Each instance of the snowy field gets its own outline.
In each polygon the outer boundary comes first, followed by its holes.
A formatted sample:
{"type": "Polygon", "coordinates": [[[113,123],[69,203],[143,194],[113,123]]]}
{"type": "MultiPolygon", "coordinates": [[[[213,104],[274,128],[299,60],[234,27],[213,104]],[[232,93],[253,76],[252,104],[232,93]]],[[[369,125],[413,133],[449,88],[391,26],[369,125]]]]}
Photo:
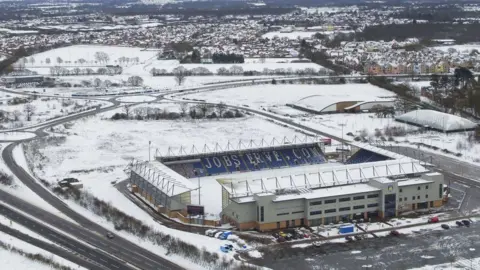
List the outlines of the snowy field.
{"type": "Polygon", "coordinates": [[[459,52],[464,52],[468,54],[469,53],[473,50],[475,50],[480,51],[480,45],[476,44],[467,44],[463,45],[454,45],[436,46],[431,48],[439,50],[446,52],[450,49],[454,49],[459,52]]]}
{"type": "MultiPolygon", "coordinates": [[[[262,85],[243,87],[184,95],[179,97],[202,99],[211,102],[223,102],[234,105],[248,105],[254,108],[259,108],[263,107],[267,108],[275,106],[283,106],[288,103],[296,104],[299,100],[311,97],[315,97],[318,102],[322,103],[321,100],[327,100],[328,105],[336,102],[345,101],[357,100],[361,101],[366,100],[372,100],[373,97],[391,97],[395,95],[391,92],[369,84],[350,84],[328,85],[298,85],[282,84],[270,85],[262,85]]],[[[325,104],[319,104],[318,107],[321,107],[325,104]]]]}
{"type": "Polygon", "coordinates": [[[60,66],[104,66],[108,64],[113,65],[130,65],[136,63],[144,63],[148,60],[156,57],[157,51],[149,50],[142,49],[144,48],[112,46],[88,45],[73,45],[75,46],[64,47],[32,55],[28,60],[32,58],[35,60],[32,64],[29,60],[26,64],[26,68],[43,66],[47,67],[59,65],[60,66]],[[105,53],[108,57],[108,61],[100,60],[94,56],[98,52],[105,53]],[[128,61],[121,61],[122,56],[131,60],[128,61]],[[57,58],[62,59],[61,63],[57,62],[57,58]],[[137,56],[139,61],[136,61],[137,56]],[[47,59],[51,62],[49,64],[47,59]],[[80,59],[86,60],[84,62],[80,59]]]}
{"type": "Polygon", "coordinates": [[[118,101],[123,102],[131,103],[142,102],[146,102],[155,100],[155,97],[147,96],[126,96],[128,97],[123,97],[117,98],[118,101]]]}
{"type": "MultiPolygon", "coordinates": [[[[43,166],[41,170],[35,169],[37,175],[53,183],[64,178],[71,177],[79,179],[84,185],[85,189],[91,192],[96,196],[112,203],[123,203],[126,199],[112,186],[111,182],[124,180],[128,176],[122,171],[133,158],[144,160],[148,160],[148,143],[152,142],[152,156],[157,148],[162,153],[167,153],[169,146],[178,150],[181,145],[190,149],[194,143],[201,150],[206,143],[212,148],[217,141],[222,147],[226,145],[229,140],[236,144],[239,139],[246,140],[268,138],[288,136],[293,137],[294,131],[255,117],[248,117],[230,120],[164,121],[120,121],[102,120],[100,116],[78,121],[66,129],[62,126],[56,127],[57,135],[67,134],[66,141],[44,148],[39,146],[39,152],[47,158],[42,161],[43,166]]],[[[172,104],[155,104],[155,106],[166,108],[170,111],[179,110],[179,106],[172,104]]],[[[202,201],[206,200],[210,195],[205,191],[202,195],[202,201]]],[[[108,118],[116,112],[112,111],[102,115],[108,118]]],[[[137,212],[133,209],[129,208],[127,212],[132,213],[137,212]]],[[[137,105],[142,108],[148,105],[137,105]]],[[[214,214],[218,214],[216,206],[214,214]]],[[[219,201],[212,203],[219,205],[219,201]]],[[[120,108],[117,112],[123,112],[120,108]]],[[[209,211],[209,205],[205,207],[209,211]]]]}
{"type": "Polygon", "coordinates": [[[262,34],[262,38],[267,38],[272,39],[276,37],[281,38],[286,38],[291,40],[300,39],[306,39],[310,38],[316,34],[317,33],[323,34],[325,35],[329,35],[337,33],[351,33],[354,31],[314,31],[308,32],[300,31],[296,31],[284,33],[277,31],[273,31],[275,32],[269,32],[263,35],[262,34]]]}
{"type": "Polygon", "coordinates": [[[100,101],[90,100],[73,100],[66,98],[38,97],[37,99],[31,99],[30,97],[26,96],[11,94],[1,94],[5,96],[5,98],[0,104],[0,110],[7,112],[7,119],[10,119],[1,125],[5,128],[15,128],[40,123],[58,117],[65,116],[69,114],[86,110],[89,108],[99,105],[105,106],[110,103],[100,101]]]}

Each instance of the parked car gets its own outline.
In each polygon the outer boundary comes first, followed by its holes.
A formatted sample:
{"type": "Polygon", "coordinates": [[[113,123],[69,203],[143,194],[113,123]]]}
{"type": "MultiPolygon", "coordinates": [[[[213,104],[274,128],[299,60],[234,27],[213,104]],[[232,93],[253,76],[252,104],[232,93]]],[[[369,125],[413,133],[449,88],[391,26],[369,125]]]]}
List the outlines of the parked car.
{"type": "Polygon", "coordinates": [[[460,227],[464,226],[464,224],[460,221],[456,221],[456,225],[460,227]]]}
{"type": "Polygon", "coordinates": [[[320,247],[322,243],[319,241],[315,241],[314,243],[313,241],[313,246],[318,247],[320,247]]]}
{"type": "Polygon", "coordinates": [[[347,240],[347,242],[352,242],[353,240],[352,236],[347,236],[346,235],[345,240],[347,240]]]}
{"type": "Polygon", "coordinates": [[[280,235],[279,234],[275,232],[275,233],[272,234],[272,236],[276,239],[278,239],[280,235]]]}
{"type": "Polygon", "coordinates": [[[394,236],[398,236],[401,234],[397,231],[395,230],[391,230],[393,231],[390,231],[390,235],[394,236]]]}
{"type": "Polygon", "coordinates": [[[277,238],[277,241],[280,243],[282,243],[286,241],[284,237],[280,236],[277,238]]]}
{"type": "Polygon", "coordinates": [[[288,241],[292,240],[293,238],[292,233],[291,235],[290,233],[286,235],[285,239],[288,241]]]}
{"type": "Polygon", "coordinates": [[[443,224],[442,223],[441,228],[446,229],[450,229],[450,226],[446,224],[443,224]]]}
{"type": "Polygon", "coordinates": [[[462,220],[462,223],[466,226],[468,227],[470,225],[470,221],[468,220],[462,220]]]}
{"type": "Polygon", "coordinates": [[[211,237],[213,237],[218,231],[219,230],[212,229],[208,229],[207,231],[206,229],[205,235],[211,237]]]}
{"type": "Polygon", "coordinates": [[[354,236],[355,240],[362,240],[363,238],[363,237],[359,235],[356,235],[354,236]]]}

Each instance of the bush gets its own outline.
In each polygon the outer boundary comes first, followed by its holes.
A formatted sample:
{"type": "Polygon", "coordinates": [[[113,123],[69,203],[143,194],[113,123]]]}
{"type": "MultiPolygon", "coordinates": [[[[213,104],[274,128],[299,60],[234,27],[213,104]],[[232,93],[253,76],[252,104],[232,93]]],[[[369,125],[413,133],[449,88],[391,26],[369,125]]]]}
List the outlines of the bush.
{"type": "Polygon", "coordinates": [[[6,185],[9,186],[13,184],[13,178],[12,176],[7,174],[3,171],[0,171],[0,184],[6,185]]]}
{"type": "Polygon", "coordinates": [[[393,137],[397,137],[402,136],[402,137],[407,135],[407,132],[405,128],[404,127],[394,126],[386,126],[388,127],[384,128],[384,133],[386,136],[393,137]]]}
{"type": "Polygon", "coordinates": [[[244,117],[244,114],[238,110],[236,110],[235,113],[235,118],[239,118],[244,117]]]}
{"type": "Polygon", "coordinates": [[[233,118],[235,117],[235,113],[233,111],[229,110],[227,111],[223,114],[223,118],[233,118]]]}
{"type": "Polygon", "coordinates": [[[127,114],[123,113],[116,113],[110,118],[113,120],[123,120],[127,119],[127,114]]]}

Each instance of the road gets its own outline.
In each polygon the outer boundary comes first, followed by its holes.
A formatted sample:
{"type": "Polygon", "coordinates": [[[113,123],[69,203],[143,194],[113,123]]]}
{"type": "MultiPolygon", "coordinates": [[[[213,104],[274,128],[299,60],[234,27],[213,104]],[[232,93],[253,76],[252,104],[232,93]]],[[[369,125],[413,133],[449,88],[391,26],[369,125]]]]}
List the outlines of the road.
{"type": "Polygon", "coordinates": [[[60,233],[46,225],[42,223],[29,218],[1,204],[0,205],[0,213],[14,222],[28,228],[32,231],[57,244],[63,248],[45,242],[28,236],[7,226],[0,225],[0,230],[4,231],[15,237],[35,245],[39,247],[87,268],[88,269],[123,269],[128,270],[133,268],[129,267],[123,262],[111,256],[77,240],[60,233]]]}
{"type": "MultiPolygon", "coordinates": [[[[74,251],[65,249],[58,246],[38,239],[25,234],[2,224],[0,224],[0,231],[1,231],[16,238],[47,251],[51,252],[51,253],[61,257],[87,269],[96,270],[104,270],[105,268],[98,265],[89,259],[84,257],[79,254],[73,254],[74,251]]],[[[3,214],[3,207],[0,213],[3,214]]]]}
{"type": "MultiPolygon", "coordinates": [[[[23,206],[22,210],[42,220],[59,228],[80,239],[85,240],[85,236],[89,236],[86,240],[91,241],[96,238],[103,239],[108,230],[84,217],[71,209],[61,200],[43,187],[34,178],[15,162],[12,152],[17,143],[8,145],[3,151],[2,156],[4,161],[11,171],[14,174],[30,189],[61,212],[79,224],[81,226],[72,226],[72,223],[34,207],[20,200],[15,202],[11,195],[2,194],[1,199],[7,203],[16,207],[23,206]],[[46,215],[51,218],[45,219],[46,215]],[[7,197],[11,200],[5,201],[7,197]]],[[[109,240],[106,244],[105,241],[98,242],[97,246],[121,258],[142,269],[180,269],[180,267],[161,257],[117,235],[113,239],[109,240]],[[112,246],[117,247],[112,249],[112,246]]]]}

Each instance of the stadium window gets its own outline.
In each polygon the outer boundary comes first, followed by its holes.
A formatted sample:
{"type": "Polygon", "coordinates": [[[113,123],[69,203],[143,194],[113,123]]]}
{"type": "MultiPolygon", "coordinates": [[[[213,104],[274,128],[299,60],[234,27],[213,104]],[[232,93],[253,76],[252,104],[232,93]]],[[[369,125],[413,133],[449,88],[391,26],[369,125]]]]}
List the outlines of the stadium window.
{"type": "Polygon", "coordinates": [[[265,207],[261,206],[260,211],[260,222],[264,222],[264,208],[265,207]]]}
{"type": "Polygon", "coordinates": [[[380,196],[377,194],[371,194],[366,196],[368,197],[366,198],[377,198],[380,196]]]}
{"type": "Polygon", "coordinates": [[[430,207],[434,207],[433,201],[430,201],[430,207]]]}
{"type": "Polygon", "coordinates": [[[407,197],[406,198],[405,196],[404,201],[407,201],[407,197]]]}
{"type": "Polygon", "coordinates": [[[349,211],[352,209],[349,207],[341,207],[343,208],[339,208],[340,213],[341,212],[345,211],[349,211]]]}
{"type": "Polygon", "coordinates": [[[346,198],[341,198],[340,197],[339,202],[344,202],[349,201],[352,199],[349,197],[344,197],[346,198]]]}
{"type": "Polygon", "coordinates": [[[426,194],[425,197],[428,198],[428,194],[426,194]]]}
{"type": "Polygon", "coordinates": [[[290,213],[286,212],[288,213],[278,213],[277,216],[289,215],[288,214],[290,213]]]}
{"type": "Polygon", "coordinates": [[[357,205],[352,208],[354,209],[364,209],[365,207],[365,205],[357,205]]]}
{"type": "Polygon", "coordinates": [[[332,213],[336,212],[336,209],[329,209],[325,210],[325,213],[332,213]]]}
{"type": "Polygon", "coordinates": [[[426,185],[425,189],[429,189],[429,187],[430,186],[426,185]]]}
{"type": "Polygon", "coordinates": [[[420,190],[421,189],[419,185],[417,188],[417,190],[420,190]]]}
{"type": "Polygon", "coordinates": [[[415,200],[415,196],[412,196],[412,200],[415,200]]]}
{"type": "Polygon", "coordinates": [[[360,200],[365,199],[365,196],[355,196],[354,195],[353,200],[360,200]]]}
{"type": "Polygon", "coordinates": [[[257,221],[259,221],[259,208],[257,205],[257,221]]]}
{"type": "Polygon", "coordinates": [[[399,201],[402,202],[402,198],[399,198],[399,201]]]}
{"type": "Polygon", "coordinates": [[[375,204],[368,204],[367,207],[370,208],[374,207],[378,207],[378,203],[373,203],[375,204]]]}
{"type": "Polygon", "coordinates": [[[293,214],[297,214],[304,213],[303,209],[302,211],[297,211],[291,213],[293,214]]]}
{"type": "Polygon", "coordinates": [[[418,194],[417,199],[420,199],[420,196],[418,194]]]}
{"type": "Polygon", "coordinates": [[[317,201],[313,202],[310,202],[310,206],[321,205],[322,203],[322,201],[317,201]]]}
{"type": "Polygon", "coordinates": [[[329,200],[325,200],[325,204],[329,204],[336,203],[336,199],[333,199],[329,200]]]}
{"type": "Polygon", "coordinates": [[[400,187],[399,192],[401,193],[403,191],[400,187]]]}
{"type": "Polygon", "coordinates": [[[313,215],[317,215],[322,214],[322,211],[320,210],[316,211],[311,211],[310,213],[311,217],[313,215]]]}

